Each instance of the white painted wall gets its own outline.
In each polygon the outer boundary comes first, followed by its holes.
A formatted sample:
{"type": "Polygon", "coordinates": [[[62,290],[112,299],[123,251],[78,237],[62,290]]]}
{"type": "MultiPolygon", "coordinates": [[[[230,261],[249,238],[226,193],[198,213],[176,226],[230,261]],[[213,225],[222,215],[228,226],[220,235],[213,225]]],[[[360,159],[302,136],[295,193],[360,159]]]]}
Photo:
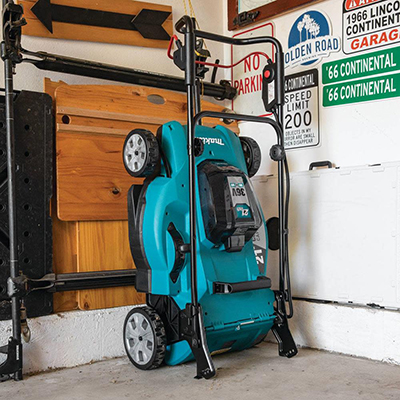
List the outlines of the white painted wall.
{"type": "MultiPolygon", "coordinates": [[[[131,306],[103,310],[67,312],[29,320],[32,336],[31,342],[24,345],[24,373],[29,373],[76,366],[115,357],[125,356],[122,332],[123,322],[131,306]]],[[[400,365],[400,329],[400,313],[384,310],[378,310],[328,304],[316,304],[300,301],[294,301],[295,315],[291,323],[291,329],[297,345],[344,353],[400,365]]],[[[0,344],[6,344],[11,332],[11,321],[0,321],[0,344]]],[[[269,339],[276,342],[271,333],[269,339]]],[[[218,356],[214,361],[218,366],[218,356]]],[[[0,363],[4,358],[0,354],[0,363]]],[[[301,356],[301,348],[298,356],[301,356]]]]}
{"type": "MultiPolygon", "coordinates": [[[[166,55],[166,49],[160,49],[100,43],[50,39],[24,36],[22,43],[24,48],[34,51],[43,51],[61,55],[101,62],[154,72],[178,76],[183,76],[183,74],[166,55]]],[[[15,88],[28,90],[43,91],[43,77],[49,77],[54,80],[62,80],[70,84],[113,84],[107,81],[43,71],[27,64],[18,65],[18,73],[15,78],[15,88]]],[[[202,29],[223,33],[226,17],[223,6],[224,0],[202,0],[193,2],[195,12],[202,29]]],[[[164,4],[172,6],[174,24],[184,13],[183,0],[145,0],[150,3],[164,4]]],[[[223,53],[222,45],[210,42],[209,49],[214,58],[223,53]]],[[[0,73],[0,82],[4,82],[2,67],[0,73]]]]}
{"type": "MultiPolygon", "coordinates": [[[[294,301],[294,316],[290,323],[291,330],[297,345],[346,354],[396,364],[400,364],[400,313],[395,311],[371,309],[348,305],[311,303],[303,301],[294,301]]],[[[269,333],[268,340],[275,342],[273,335],[269,333]]],[[[298,354],[301,358],[301,348],[298,354]]],[[[290,369],[290,359],[288,366],[290,369]]]]}
{"type": "MultiPolygon", "coordinates": [[[[364,305],[378,292],[393,294],[392,307],[398,298],[397,277],[399,272],[397,237],[398,196],[395,192],[378,200],[378,186],[384,185],[385,174],[381,175],[382,181],[371,179],[371,184],[356,181],[355,189],[365,200],[358,199],[352,203],[344,184],[337,183],[332,187],[324,187],[311,179],[306,185],[300,177],[310,176],[305,172],[312,161],[328,160],[346,170],[362,170],[365,165],[399,160],[400,138],[399,132],[400,120],[399,108],[400,98],[375,102],[363,103],[326,108],[322,107],[322,92],[321,67],[322,63],[347,57],[342,51],[325,58],[316,65],[285,69],[287,75],[313,68],[319,68],[320,100],[320,145],[314,148],[287,150],[294,190],[291,197],[290,232],[291,263],[294,293],[303,297],[336,300],[341,304],[319,304],[295,300],[295,315],[290,324],[296,340],[299,345],[312,347],[380,360],[399,362],[399,332],[400,312],[358,307],[343,303],[352,300],[348,295],[350,291],[364,305]],[[340,288],[346,288],[348,296],[340,298],[339,294],[340,288]],[[359,226],[351,225],[357,217],[363,218],[359,226]],[[337,266],[337,271],[333,270],[340,259],[343,263],[337,266]],[[368,289],[362,286],[369,280],[368,289]],[[367,224],[366,230],[361,229],[362,224],[367,224]],[[339,228],[339,221],[344,222],[343,227],[339,228]],[[364,212],[366,206],[372,213],[364,212]],[[313,291],[313,287],[317,289],[319,296],[313,291]],[[346,267],[351,269],[341,274],[346,267]],[[350,276],[360,278],[358,282],[350,276]]],[[[255,138],[262,148],[263,160],[255,185],[265,212],[270,216],[271,212],[276,214],[276,198],[272,198],[271,188],[276,179],[267,176],[276,173],[276,164],[269,159],[269,148],[275,143],[274,134],[270,128],[250,123],[241,123],[241,134],[255,138]]],[[[334,36],[342,37],[342,0],[324,0],[273,19],[277,36],[286,51],[288,47],[288,34],[294,21],[306,10],[323,11],[331,20],[334,36]]],[[[271,252],[268,263],[269,275],[277,276],[277,255],[271,252]]],[[[388,187],[396,190],[397,172],[388,187]]],[[[321,176],[332,172],[321,171],[321,176]]]]}
{"type": "MultiPolygon", "coordinates": [[[[24,345],[24,373],[29,373],[46,370],[76,366],[108,358],[124,356],[125,352],[122,333],[124,320],[128,312],[132,307],[121,307],[104,310],[84,311],[77,311],[55,314],[48,316],[28,320],[32,335],[31,341],[24,345]]],[[[11,334],[11,321],[0,321],[0,345],[6,344],[11,334]]],[[[0,364],[4,358],[0,354],[0,364]]]]}

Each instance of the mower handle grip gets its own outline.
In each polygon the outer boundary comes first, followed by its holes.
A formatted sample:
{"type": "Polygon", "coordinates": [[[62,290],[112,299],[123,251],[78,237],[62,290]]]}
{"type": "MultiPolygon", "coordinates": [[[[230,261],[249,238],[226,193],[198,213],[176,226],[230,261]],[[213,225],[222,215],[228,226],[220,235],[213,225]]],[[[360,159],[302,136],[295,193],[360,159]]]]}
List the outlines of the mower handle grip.
{"type": "Polygon", "coordinates": [[[185,15],[184,15],[177,21],[175,25],[175,29],[179,32],[184,34],[185,32],[185,31],[184,27],[188,27],[190,32],[194,30],[193,22],[191,18],[189,16],[185,15]]]}

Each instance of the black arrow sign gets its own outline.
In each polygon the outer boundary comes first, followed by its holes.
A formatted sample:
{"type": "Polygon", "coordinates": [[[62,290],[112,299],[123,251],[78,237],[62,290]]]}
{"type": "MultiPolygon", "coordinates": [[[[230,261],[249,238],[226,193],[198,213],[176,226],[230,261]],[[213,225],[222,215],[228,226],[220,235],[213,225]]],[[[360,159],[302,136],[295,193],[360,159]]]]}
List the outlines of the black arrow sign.
{"type": "Polygon", "coordinates": [[[39,0],[32,6],[31,10],[45,27],[53,34],[53,21],[58,22],[100,27],[117,29],[138,31],[145,39],[164,40],[170,40],[170,36],[162,26],[165,20],[170,16],[170,12],[146,9],[142,9],[137,15],[132,15],[67,6],[55,4],[51,4],[49,0],[39,0]]]}

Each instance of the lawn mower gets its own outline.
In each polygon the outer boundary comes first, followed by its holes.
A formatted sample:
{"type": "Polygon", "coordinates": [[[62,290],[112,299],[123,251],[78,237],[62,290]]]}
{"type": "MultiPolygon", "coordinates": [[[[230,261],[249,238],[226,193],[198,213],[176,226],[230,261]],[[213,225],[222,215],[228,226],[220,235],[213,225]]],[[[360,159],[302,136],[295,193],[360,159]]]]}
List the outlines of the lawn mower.
{"type": "Polygon", "coordinates": [[[127,315],[123,328],[125,349],[130,360],[136,367],[145,370],[157,368],[164,362],[169,366],[186,362],[194,358],[197,364],[197,378],[212,378],[216,372],[211,356],[222,352],[242,350],[258,345],[271,329],[279,344],[279,354],[290,358],[297,354],[297,348],[289,329],[288,320],[293,314],[289,274],[287,217],[289,194],[289,173],[283,142],[284,68],[282,46],[274,37],[261,37],[242,39],[226,37],[195,29],[195,20],[185,15],[176,23],[176,30],[184,35],[184,44],[177,40],[177,48],[173,56],[174,63],[184,71],[187,94],[187,126],[173,121],[160,126],[156,136],[144,129],[135,129],[128,134],[123,147],[123,160],[127,171],[134,177],[145,177],[144,184],[132,186],[128,194],[128,212],[130,247],[137,270],[135,286],[138,292],[146,293],[146,305],[133,308],[127,315]],[[229,114],[229,119],[262,123],[272,126],[277,135],[277,144],[271,148],[270,157],[278,163],[279,218],[273,218],[266,222],[250,179],[258,170],[261,160],[261,151],[254,139],[238,136],[224,126],[208,127],[201,124],[203,118],[227,119],[227,114],[200,110],[200,79],[207,64],[195,46],[204,39],[235,45],[247,45],[269,43],[275,46],[275,62],[269,59],[263,71],[262,100],[271,117],[260,117],[238,114],[229,114]],[[274,292],[266,272],[268,247],[279,251],[279,290],[274,292]],[[269,97],[269,85],[273,85],[274,98],[269,97]]]}

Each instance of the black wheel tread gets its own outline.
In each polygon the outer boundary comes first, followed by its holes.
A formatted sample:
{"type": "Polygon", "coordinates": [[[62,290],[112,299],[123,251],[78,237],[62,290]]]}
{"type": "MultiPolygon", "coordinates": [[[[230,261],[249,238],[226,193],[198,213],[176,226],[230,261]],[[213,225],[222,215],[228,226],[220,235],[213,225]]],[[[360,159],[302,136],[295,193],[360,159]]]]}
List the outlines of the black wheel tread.
{"type": "Polygon", "coordinates": [[[260,167],[261,163],[262,156],[261,155],[261,151],[259,146],[255,140],[249,137],[241,136],[240,140],[244,154],[249,177],[253,177],[258,171],[260,167]]]}

